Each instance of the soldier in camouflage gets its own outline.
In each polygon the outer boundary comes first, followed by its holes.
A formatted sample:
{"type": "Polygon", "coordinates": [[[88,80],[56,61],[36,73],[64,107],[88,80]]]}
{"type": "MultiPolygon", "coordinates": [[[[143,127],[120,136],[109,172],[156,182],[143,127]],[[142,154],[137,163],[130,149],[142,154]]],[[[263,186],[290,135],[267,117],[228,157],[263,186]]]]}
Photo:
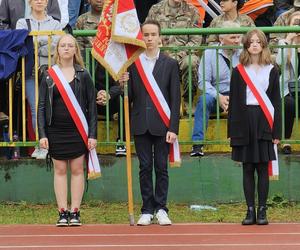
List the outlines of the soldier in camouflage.
{"type": "MultiPolygon", "coordinates": [[[[85,30],[95,30],[97,29],[101,14],[104,0],[89,0],[89,2],[91,6],[91,11],[85,13],[78,17],[76,24],[76,29],[85,30]]],[[[83,51],[87,48],[91,48],[94,37],[92,36],[88,36],[90,37],[77,37],[77,40],[79,44],[82,51],[83,51]]]]}
{"type": "MultiPolygon", "coordinates": [[[[226,21],[232,21],[237,23],[242,27],[255,27],[255,25],[252,19],[248,16],[244,14],[240,14],[239,15],[238,10],[242,8],[244,4],[244,0],[221,0],[220,2],[220,6],[224,14],[218,16],[214,18],[210,24],[209,28],[215,28],[223,26],[221,25],[226,21]]],[[[207,43],[211,44],[213,43],[217,43],[218,41],[218,36],[216,35],[210,35],[207,39],[207,43]]]]}
{"type": "MultiPolygon", "coordinates": [[[[293,13],[297,11],[300,11],[300,0],[294,0],[294,4],[293,5],[294,7],[287,11],[281,14],[277,19],[274,24],[274,26],[289,26],[288,20],[293,13]]],[[[272,45],[276,45],[280,39],[284,39],[286,35],[286,33],[271,33],[270,36],[270,42],[272,45]]],[[[277,52],[276,48],[275,50],[274,48],[274,52],[277,52]]]]}
{"type": "MultiPolygon", "coordinates": [[[[160,24],[162,29],[167,28],[188,28],[199,27],[199,23],[200,17],[197,9],[193,6],[189,4],[184,0],[164,0],[152,6],[149,12],[146,20],[157,20],[160,24]]],[[[188,111],[189,89],[189,83],[188,79],[189,73],[189,54],[188,50],[181,50],[178,52],[169,52],[168,54],[179,62],[183,85],[184,111],[188,111]]],[[[202,38],[198,35],[173,35],[169,36],[162,36],[163,41],[162,42],[164,46],[197,46],[201,45],[202,38]]],[[[192,100],[197,90],[197,84],[198,80],[197,74],[197,70],[199,63],[199,56],[192,50],[191,57],[192,81],[192,100]]]]}

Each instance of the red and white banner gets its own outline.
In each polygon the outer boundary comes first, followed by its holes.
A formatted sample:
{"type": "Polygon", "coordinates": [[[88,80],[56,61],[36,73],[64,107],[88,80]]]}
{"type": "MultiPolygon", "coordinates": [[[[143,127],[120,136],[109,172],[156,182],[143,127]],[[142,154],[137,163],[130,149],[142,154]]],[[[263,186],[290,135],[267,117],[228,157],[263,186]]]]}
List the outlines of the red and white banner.
{"type": "Polygon", "coordinates": [[[96,58],[103,67],[107,69],[111,76],[117,81],[119,78],[144,50],[147,47],[142,39],[142,35],[140,29],[140,25],[133,0],[105,0],[103,7],[102,13],[98,27],[96,36],[93,43],[92,55],[96,58]]]}
{"type": "MultiPolygon", "coordinates": [[[[269,98],[264,90],[258,85],[254,85],[242,64],[239,64],[237,67],[242,77],[247,85],[250,89],[257,100],[268,122],[271,129],[272,130],[273,129],[274,119],[274,108],[269,98]]],[[[271,179],[278,179],[279,175],[278,154],[277,146],[278,145],[274,144],[274,149],[276,157],[276,160],[272,161],[269,162],[269,175],[271,179]]]]}
{"type": "MultiPolygon", "coordinates": [[[[171,111],[168,104],[159,87],[154,77],[150,68],[148,67],[144,57],[140,56],[135,62],[138,71],[144,85],[159,114],[165,125],[169,128],[170,121],[171,111]]],[[[179,147],[178,138],[173,144],[170,144],[170,151],[169,158],[170,166],[180,167],[181,163],[180,149],[179,147]]]]}
{"type": "MultiPolygon", "coordinates": [[[[69,84],[65,78],[63,74],[58,65],[55,65],[49,69],[48,72],[55,84],[60,93],[61,96],[81,136],[87,148],[88,148],[88,124],[85,116],[69,84]]],[[[93,179],[101,176],[101,171],[99,162],[97,154],[95,149],[89,151],[88,164],[88,179],[93,179]]]]}

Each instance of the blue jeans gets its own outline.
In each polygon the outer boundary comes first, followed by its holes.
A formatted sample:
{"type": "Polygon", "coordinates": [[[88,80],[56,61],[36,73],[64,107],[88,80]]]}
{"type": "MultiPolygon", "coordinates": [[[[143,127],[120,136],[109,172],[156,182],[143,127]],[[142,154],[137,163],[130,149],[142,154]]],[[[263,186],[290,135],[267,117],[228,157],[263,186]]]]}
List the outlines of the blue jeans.
{"type": "Polygon", "coordinates": [[[32,117],[32,123],[34,131],[35,131],[36,127],[36,117],[35,100],[35,81],[33,76],[30,77],[26,79],[25,88],[25,92],[28,103],[29,103],[32,117]]]}
{"type": "Polygon", "coordinates": [[[79,13],[81,4],[81,0],[72,0],[68,2],[69,21],[70,26],[73,28],[74,28],[77,21],[77,20],[79,13]]]}
{"type": "MultiPolygon", "coordinates": [[[[201,95],[198,100],[196,107],[196,110],[194,116],[194,126],[192,138],[193,141],[197,141],[202,140],[204,139],[203,122],[203,95],[201,95]]],[[[211,112],[216,112],[216,105],[217,103],[215,98],[208,94],[205,95],[206,101],[206,114],[205,118],[206,130],[208,125],[209,116],[211,112]]]]}

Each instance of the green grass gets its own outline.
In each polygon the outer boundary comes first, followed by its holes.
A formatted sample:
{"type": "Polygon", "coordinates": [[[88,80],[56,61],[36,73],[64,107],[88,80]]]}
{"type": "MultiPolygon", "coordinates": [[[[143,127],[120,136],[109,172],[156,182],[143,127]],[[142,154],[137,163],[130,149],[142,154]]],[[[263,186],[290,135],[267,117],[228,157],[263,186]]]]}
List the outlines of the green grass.
{"type": "MultiPolygon", "coordinates": [[[[246,207],[244,203],[226,204],[221,204],[215,205],[217,211],[206,210],[198,211],[193,211],[190,209],[188,204],[177,204],[171,203],[168,204],[170,217],[174,223],[212,223],[223,222],[240,223],[244,216],[246,207]]],[[[0,224],[53,224],[57,218],[57,212],[55,204],[29,204],[25,202],[15,203],[10,203],[4,202],[0,204],[0,224]]],[[[128,211],[126,203],[105,203],[97,201],[92,201],[83,204],[81,208],[81,215],[83,223],[88,224],[101,224],[128,223],[128,211]]],[[[270,222],[300,222],[300,204],[288,202],[283,199],[279,196],[276,196],[269,200],[268,218],[270,222]]],[[[139,214],[140,204],[136,204],[134,208],[135,217],[135,221],[137,221],[139,214]]]]}

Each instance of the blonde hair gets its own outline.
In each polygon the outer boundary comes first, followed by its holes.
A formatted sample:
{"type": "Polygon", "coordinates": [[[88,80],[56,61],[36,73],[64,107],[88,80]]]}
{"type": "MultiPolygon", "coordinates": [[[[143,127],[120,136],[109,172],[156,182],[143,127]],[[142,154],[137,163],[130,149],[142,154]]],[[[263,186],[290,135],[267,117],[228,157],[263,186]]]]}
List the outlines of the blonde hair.
{"type": "MultiPolygon", "coordinates": [[[[293,25],[291,23],[293,19],[295,16],[299,16],[300,18],[300,11],[296,11],[294,12],[289,16],[288,20],[288,24],[289,26],[293,25]]],[[[291,65],[291,60],[292,50],[294,50],[294,48],[288,48],[287,51],[287,64],[290,65],[291,65]]],[[[287,32],[286,37],[288,34],[287,32]]],[[[293,40],[292,43],[293,45],[293,40]]]]}
{"type": "Polygon", "coordinates": [[[251,44],[251,39],[255,34],[259,38],[261,47],[262,47],[262,50],[260,54],[259,61],[258,63],[261,65],[265,65],[270,64],[272,63],[272,59],[270,49],[268,48],[268,44],[267,39],[265,35],[261,30],[257,29],[255,29],[248,31],[244,36],[242,41],[243,45],[243,50],[240,56],[240,63],[245,66],[246,66],[252,63],[251,59],[251,55],[248,50],[251,44]]]}
{"type": "Polygon", "coordinates": [[[80,49],[77,40],[70,34],[66,34],[62,36],[61,36],[58,41],[57,45],[55,49],[54,56],[54,60],[55,64],[61,65],[60,64],[60,59],[59,55],[58,50],[59,45],[62,39],[66,37],[70,37],[74,42],[75,46],[75,52],[73,60],[73,64],[78,64],[82,67],[84,68],[84,64],[83,59],[81,55],[80,49]]]}

